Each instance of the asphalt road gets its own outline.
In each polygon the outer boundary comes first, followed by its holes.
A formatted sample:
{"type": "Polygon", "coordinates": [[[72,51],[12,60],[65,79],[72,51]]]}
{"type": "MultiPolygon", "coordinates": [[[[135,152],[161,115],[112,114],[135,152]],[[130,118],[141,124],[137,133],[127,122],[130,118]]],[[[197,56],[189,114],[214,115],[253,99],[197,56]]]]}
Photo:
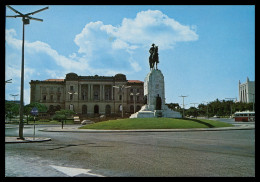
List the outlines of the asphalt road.
{"type": "MultiPolygon", "coordinates": [[[[46,132],[36,131],[36,137],[48,137],[53,139],[51,141],[39,143],[27,143],[5,144],[5,176],[26,176],[62,177],[73,176],[77,177],[108,176],[176,176],[180,177],[191,176],[246,176],[255,177],[255,130],[229,130],[227,131],[208,131],[174,132],[132,132],[110,133],[81,133],[59,132],[46,132]]],[[[18,127],[6,128],[6,136],[18,136],[18,127]]],[[[25,126],[23,135],[28,137],[33,136],[33,126],[25,126]]],[[[46,128],[47,126],[37,125],[35,129],[46,128]]]]}

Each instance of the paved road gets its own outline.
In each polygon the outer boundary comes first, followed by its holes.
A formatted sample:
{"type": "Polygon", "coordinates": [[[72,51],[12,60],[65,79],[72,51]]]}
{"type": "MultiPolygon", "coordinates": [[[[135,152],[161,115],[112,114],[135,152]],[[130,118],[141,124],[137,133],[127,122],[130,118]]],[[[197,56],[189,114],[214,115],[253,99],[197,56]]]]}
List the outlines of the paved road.
{"type": "MultiPolygon", "coordinates": [[[[36,131],[36,137],[51,137],[52,141],[40,143],[29,143],[5,144],[5,176],[74,176],[78,177],[83,176],[89,177],[94,176],[255,176],[255,130],[230,130],[228,131],[178,132],[146,132],[98,133],[80,133],[58,132],[44,132],[36,131]]],[[[8,128],[6,131],[6,136],[18,136],[18,128],[8,128]]],[[[33,133],[32,126],[27,126],[24,130],[24,135],[30,137],[33,133]]],[[[47,127],[37,125],[36,129],[47,127]]]]}

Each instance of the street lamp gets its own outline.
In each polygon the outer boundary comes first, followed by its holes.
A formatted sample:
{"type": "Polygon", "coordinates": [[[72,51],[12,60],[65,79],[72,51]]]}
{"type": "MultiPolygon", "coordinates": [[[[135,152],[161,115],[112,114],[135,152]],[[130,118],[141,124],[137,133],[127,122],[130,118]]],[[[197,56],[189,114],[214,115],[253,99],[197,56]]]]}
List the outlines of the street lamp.
{"type": "Polygon", "coordinates": [[[5,83],[5,84],[8,83],[12,83],[11,80],[13,79],[8,79],[10,80],[6,80],[5,83]]]}
{"type": "Polygon", "coordinates": [[[250,93],[246,93],[249,94],[253,95],[253,111],[255,111],[254,106],[255,102],[254,104],[255,100],[255,94],[250,93]]]}
{"type": "Polygon", "coordinates": [[[130,95],[133,95],[134,99],[133,97],[134,101],[134,114],[135,112],[135,104],[136,96],[137,96],[141,93],[130,93],[130,95]]]}
{"type": "Polygon", "coordinates": [[[26,25],[30,23],[30,20],[43,21],[42,19],[34,18],[28,15],[33,15],[42,11],[48,9],[48,7],[43,8],[39,10],[30,13],[24,14],[23,14],[20,12],[11,7],[12,6],[7,5],[7,7],[19,15],[7,16],[5,17],[12,18],[22,17],[23,25],[23,30],[22,47],[22,55],[21,72],[21,83],[20,100],[20,114],[19,131],[19,139],[20,139],[24,140],[23,133],[23,122],[24,104],[23,106],[24,98],[24,25],[26,25]]]}
{"type": "Polygon", "coordinates": [[[204,101],[201,102],[207,103],[207,118],[209,118],[208,113],[208,103],[210,102],[204,101]]]}
{"type": "Polygon", "coordinates": [[[184,117],[184,97],[189,97],[187,96],[180,96],[178,97],[183,97],[183,119],[184,117]]]}
{"type": "MultiPolygon", "coordinates": [[[[233,100],[232,101],[237,99],[235,98],[225,98],[225,99],[229,100],[233,100]]],[[[232,103],[230,104],[231,110],[231,116],[230,116],[232,119],[232,103]]]]}
{"type": "MultiPolygon", "coordinates": [[[[191,103],[189,104],[194,104],[194,108],[196,109],[195,104],[199,104],[197,103],[191,103]]],[[[196,117],[197,119],[197,116],[196,117]]]]}
{"type": "Polygon", "coordinates": [[[130,88],[132,86],[128,86],[122,85],[123,86],[119,85],[117,86],[113,86],[114,88],[118,88],[122,93],[122,100],[121,98],[122,102],[122,106],[121,104],[122,110],[121,108],[122,114],[122,119],[123,117],[123,101],[124,93],[124,89],[130,88]]]}
{"type": "Polygon", "coordinates": [[[19,95],[20,94],[13,95],[15,94],[9,94],[14,97],[14,104],[15,102],[15,97],[19,95]]]}
{"type": "MultiPolygon", "coordinates": [[[[73,95],[75,94],[76,95],[79,93],[72,91],[74,92],[68,92],[68,94],[73,95]]],[[[74,107],[71,109],[71,105],[73,104],[70,104],[70,108],[68,108],[73,111],[74,111],[74,107]]],[[[70,101],[72,100],[71,98],[70,101]]]]}

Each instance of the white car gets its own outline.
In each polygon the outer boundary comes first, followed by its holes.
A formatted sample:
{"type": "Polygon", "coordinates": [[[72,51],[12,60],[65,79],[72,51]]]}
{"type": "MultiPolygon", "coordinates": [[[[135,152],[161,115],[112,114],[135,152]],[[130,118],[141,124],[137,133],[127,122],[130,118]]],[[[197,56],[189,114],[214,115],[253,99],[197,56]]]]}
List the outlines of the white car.
{"type": "Polygon", "coordinates": [[[94,122],[90,120],[84,120],[80,123],[83,125],[89,124],[93,124],[94,122]]]}

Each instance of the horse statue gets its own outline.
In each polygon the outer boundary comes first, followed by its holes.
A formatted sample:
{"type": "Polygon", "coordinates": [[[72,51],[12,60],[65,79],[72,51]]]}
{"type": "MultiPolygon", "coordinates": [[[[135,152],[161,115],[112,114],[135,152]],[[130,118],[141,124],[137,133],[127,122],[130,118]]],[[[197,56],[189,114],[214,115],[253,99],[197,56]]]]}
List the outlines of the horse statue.
{"type": "Polygon", "coordinates": [[[149,59],[150,69],[154,69],[154,66],[156,62],[156,70],[157,68],[158,70],[157,65],[159,62],[158,46],[155,46],[155,44],[152,44],[152,46],[149,51],[150,54],[149,59]]]}

